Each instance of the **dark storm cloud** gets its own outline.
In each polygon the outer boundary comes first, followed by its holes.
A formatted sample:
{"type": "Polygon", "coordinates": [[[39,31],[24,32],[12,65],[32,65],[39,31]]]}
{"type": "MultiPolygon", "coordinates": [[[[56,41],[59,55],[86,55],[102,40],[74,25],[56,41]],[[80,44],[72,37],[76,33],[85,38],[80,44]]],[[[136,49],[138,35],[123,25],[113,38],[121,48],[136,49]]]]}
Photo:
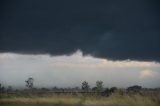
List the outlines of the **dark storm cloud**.
{"type": "Polygon", "coordinates": [[[69,54],[74,52],[78,49],[82,50],[84,54],[90,54],[96,57],[106,58],[116,60],[132,59],[133,60],[143,60],[160,61],[160,15],[159,0],[78,0],[35,0],[16,0],[14,1],[2,0],[0,8],[1,15],[0,20],[0,52],[32,53],[48,53],[52,55],[56,55],[69,54]]]}

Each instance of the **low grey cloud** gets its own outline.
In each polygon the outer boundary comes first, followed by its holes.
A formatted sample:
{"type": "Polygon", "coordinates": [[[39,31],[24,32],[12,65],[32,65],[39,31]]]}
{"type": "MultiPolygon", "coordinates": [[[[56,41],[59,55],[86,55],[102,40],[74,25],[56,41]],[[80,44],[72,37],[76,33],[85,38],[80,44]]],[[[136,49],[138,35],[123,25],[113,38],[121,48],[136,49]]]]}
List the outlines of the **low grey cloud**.
{"type": "Polygon", "coordinates": [[[86,80],[87,81],[88,81],[91,86],[91,87],[95,86],[95,82],[98,80],[102,80],[104,83],[105,87],[117,86],[118,87],[126,87],[134,85],[140,85],[144,87],[154,88],[155,87],[160,87],[160,81],[159,83],[160,78],[160,74],[159,70],[160,68],[160,64],[158,63],[152,62],[126,61],[112,61],[104,59],[95,58],[91,56],[82,56],[82,52],[78,51],[76,53],[70,56],[64,56],[66,55],[60,56],[38,55],[24,55],[9,53],[0,53],[0,83],[1,83],[6,86],[12,85],[14,88],[19,87],[24,88],[25,86],[25,82],[24,82],[28,77],[32,77],[35,79],[34,83],[35,87],[52,87],[56,86],[61,87],[73,87],[78,86],[80,87],[82,81],[86,80]]]}

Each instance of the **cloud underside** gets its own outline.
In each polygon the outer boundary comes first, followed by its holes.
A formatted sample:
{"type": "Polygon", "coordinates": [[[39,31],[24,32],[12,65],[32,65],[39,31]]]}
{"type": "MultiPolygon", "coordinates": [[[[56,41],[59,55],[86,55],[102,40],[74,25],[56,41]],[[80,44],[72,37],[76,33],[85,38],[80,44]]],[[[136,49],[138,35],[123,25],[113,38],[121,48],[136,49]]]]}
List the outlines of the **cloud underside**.
{"type": "Polygon", "coordinates": [[[160,61],[160,27],[159,2],[156,0],[152,1],[140,0],[142,1],[136,0],[132,1],[124,0],[122,1],[116,0],[116,2],[110,1],[100,1],[94,0],[76,1],[72,0],[68,1],[64,0],[60,1],[45,1],[40,0],[36,1],[30,0],[26,1],[20,0],[8,2],[6,1],[1,2],[1,11],[2,13],[0,19],[0,52],[12,52],[26,54],[49,54],[54,56],[57,55],[68,55],[73,53],[77,50],[81,50],[84,55],[88,54],[96,57],[109,59],[114,60],[124,60],[128,59],[132,60],[153,61],[160,61]]]}

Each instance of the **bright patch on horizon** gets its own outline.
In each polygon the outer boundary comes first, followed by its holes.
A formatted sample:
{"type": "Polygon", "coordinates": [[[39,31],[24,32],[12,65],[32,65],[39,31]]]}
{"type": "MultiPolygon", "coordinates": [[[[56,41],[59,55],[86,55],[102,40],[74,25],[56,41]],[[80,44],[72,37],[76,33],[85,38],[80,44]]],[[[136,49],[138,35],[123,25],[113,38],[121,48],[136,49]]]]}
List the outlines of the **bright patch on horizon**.
{"type": "Polygon", "coordinates": [[[140,72],[140,78],[143,78],[141,79],[145,78],[149,78],[154,77],[156,73],[151,70],[144,70],[140,72]]]}

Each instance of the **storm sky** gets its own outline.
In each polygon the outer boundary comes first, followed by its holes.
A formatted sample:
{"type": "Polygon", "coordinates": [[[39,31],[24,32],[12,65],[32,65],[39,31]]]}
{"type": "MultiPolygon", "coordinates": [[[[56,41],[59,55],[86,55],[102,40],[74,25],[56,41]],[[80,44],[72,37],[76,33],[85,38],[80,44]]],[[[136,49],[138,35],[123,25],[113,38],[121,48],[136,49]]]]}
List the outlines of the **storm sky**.
{"type": "Polygon", "coordinates": [[[13,0],[1,0],[0,3],[0,75],[0,82],[6,85],[23,86],[23,81],[30,76],[37,78],[37,86],[50,86],[54,85],[65,86],[78,86],[82,80],[87,80],[94,85],[95,80],[103,80],[107,86],[128,86],[132,84],[140,84],[149,87],[159,87],[160,83],[158,82],[160,75],[159,69],[160,55],[160,13],[159,0],[13,0]],[[53,84],[49,83],[53,81],[53,84]]]}

